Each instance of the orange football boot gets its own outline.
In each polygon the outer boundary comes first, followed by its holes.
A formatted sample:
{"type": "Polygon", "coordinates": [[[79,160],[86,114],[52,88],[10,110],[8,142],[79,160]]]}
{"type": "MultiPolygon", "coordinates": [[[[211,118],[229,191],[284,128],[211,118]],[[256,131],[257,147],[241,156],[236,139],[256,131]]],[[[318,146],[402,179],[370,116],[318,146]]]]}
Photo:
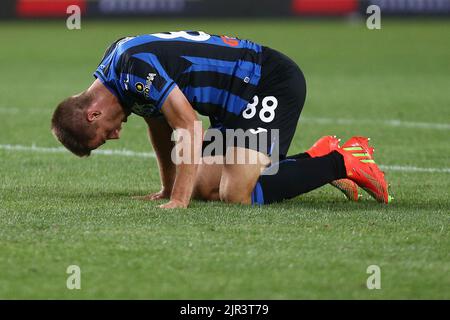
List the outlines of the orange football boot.
{"type": "Polygon", "coordinates": [[[388,203],[392,200],[388,193],[388,186],[384,174],[376,164],[373,158],[373,149],[368,144],[369,139],[365,137],[356,136],[347,141],[341,148],[336,150],[343,156],[347,173],[347,178],[353,181],[367,192],[379,202],[388,203]]]}
{"type": "Polygon", "coordinates": [[[340,139],[336,138],[336,136],[324,136],[315,142],[313,146],[306,151],[312,158],[324,156],[339,148],[339,145],[340,139]]]}
{"type": "Polygon", "coordinates": [[[362,153],[368,153],[372,160],[373,158],[374,148],[369,146],[369,144],[370,138],[359,136],[354,136],[345,142],[341,147],[347,151],[359,151],[362,153]]]}
{"type": "MultiPolygon", "coordinates": [[[[318,157],[326,155],[338,149],[339,149],[339,145],[340,139],[336,138],[336,136],[324,136],[317,141],[313,146],[306,151],[311,157],[318,157]]],[[[360,194],[356,183],[349,179],[339,179],[329,183],[341,191],[349,200],[356,201],[360,198],[360,194]]]]}

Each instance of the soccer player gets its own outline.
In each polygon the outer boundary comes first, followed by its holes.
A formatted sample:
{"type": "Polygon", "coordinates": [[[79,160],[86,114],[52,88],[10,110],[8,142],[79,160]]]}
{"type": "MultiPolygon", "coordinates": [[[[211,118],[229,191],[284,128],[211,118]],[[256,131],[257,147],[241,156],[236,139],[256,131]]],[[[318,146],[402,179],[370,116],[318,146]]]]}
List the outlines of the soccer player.
{"type": "Polygon", "coordinates": [[[305,153],[288,157],[288,152],[306,96],[305,79],[299,67],[288,57],[277,51],[250,41],[192,31],[180,31],[144,35],[119,39],[109,47],[94,74],[96,79],[86,91],[68,98],[59,104],[52,118],[52,132],[63,145],[78,156],[86,156],[110,139],[118,139],[122,124],[131,113],[142,116],[147,123],[150,139],[158,159],[162,187],[160,192],[148,195],[144,199],[170,199],[162,208],[187,208],[191,198],[246,204],[266,204],[294,197],[331,182],[353,200],[358,198],[358,184],[380,202],[388,203],[389,197],[384,175],[374,162],[371,148],[365,138],[355,137],[339,148],[337,137],[325,136],[305,153]],[[211,142],[198,139],[199,133],[195,131],[197,113],[209,117],[212,129],[224,134],[230,129],[241,130],[265,143],[251,144],[248,139],[227,141],[224,148],[203,156],[203,162],[199,165],[202,147],[205,151],[211,142]],[[171,136],[174,129],[188,134],[183,143],[182,157],[187,156],[189,161],[175,164],[171,156],[174,145],[171,136]],[[280,161],[272,161],[274,153],[280,161]]]}

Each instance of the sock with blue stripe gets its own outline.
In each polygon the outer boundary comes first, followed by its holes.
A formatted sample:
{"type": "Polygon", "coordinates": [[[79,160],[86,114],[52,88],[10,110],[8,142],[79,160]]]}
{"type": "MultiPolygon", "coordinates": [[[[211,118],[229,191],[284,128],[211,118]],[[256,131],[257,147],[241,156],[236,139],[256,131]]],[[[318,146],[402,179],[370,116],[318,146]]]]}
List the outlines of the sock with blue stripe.
{"type": "Polygon", "coordinates": [[[304,193],[311,191],[332,181],[346,177],[346,172],[344,160],[341,154],[335,151],[325,156],[313,158],[286,159],[268,168],[260,177],[252,193],[252,204],[267,204],[292,198],[304,193]],[[278,169],[278,173],[271,175],[267,174],[271,170],[275,170],[278,169]]]}

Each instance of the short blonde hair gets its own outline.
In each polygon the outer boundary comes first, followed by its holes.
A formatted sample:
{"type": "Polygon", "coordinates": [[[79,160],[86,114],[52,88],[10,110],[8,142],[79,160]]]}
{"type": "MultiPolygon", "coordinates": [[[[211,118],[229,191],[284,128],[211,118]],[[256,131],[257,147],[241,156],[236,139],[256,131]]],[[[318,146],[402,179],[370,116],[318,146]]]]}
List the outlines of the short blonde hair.
{"type": "Polygon", "coordinates": [[[89,156],[92,150],[88,145],[90,140],[94,138],[97,126],[94,124],[88,122],[86,116],[86,111],[93,101],[93,96],[85,91],[78,95],[70,97],[62,101],[57,107],[53,115],[51,123],[51,129],[54,135],[66,148],[79,157],[89,156]]]}

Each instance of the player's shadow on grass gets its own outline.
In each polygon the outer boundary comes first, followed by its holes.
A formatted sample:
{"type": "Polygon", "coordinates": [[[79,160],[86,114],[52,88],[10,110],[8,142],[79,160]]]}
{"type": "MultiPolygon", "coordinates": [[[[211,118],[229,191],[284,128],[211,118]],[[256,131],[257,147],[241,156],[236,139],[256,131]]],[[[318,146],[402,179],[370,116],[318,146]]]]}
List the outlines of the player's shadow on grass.
{"type": "Polygon", "coordinates": [[[450,200],[443,200],[439,203],[433,203],[421,201],[420,199],[404,201],[400,200],[395,200],[391,203],[387,204],[379,203],[372,199],[363,199],[357,202],[354,202],[343,199],[332,197],[326,199],[322,198],[302,197],[301,196],[294,199],[270,205],[273,209],[277,208],[290,209],[300,208],[308,210],[323,210],[335,212],[363,211],[368,212],[395,212],[399,210],[413,210],[436,211],[450,206],[450,200]]]}

